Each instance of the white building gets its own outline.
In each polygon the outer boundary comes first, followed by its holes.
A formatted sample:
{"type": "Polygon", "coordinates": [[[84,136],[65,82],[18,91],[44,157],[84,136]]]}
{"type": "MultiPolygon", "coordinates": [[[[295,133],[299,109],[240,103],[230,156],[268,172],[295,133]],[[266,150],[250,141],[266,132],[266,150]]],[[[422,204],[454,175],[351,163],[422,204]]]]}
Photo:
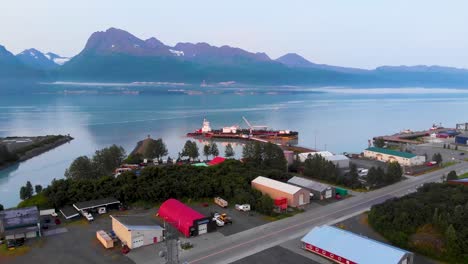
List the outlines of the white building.
{"type": "Polygon", "coordinates": [[[153,219],[149,216],[136,216],[124,215],[112,216],[111,214],[112,222],[112,229],[115,233],[118,238],[131,249],[156,243],[163,241],[164,229],[153,219]]]}
{"type": "Polygon", "coordinates": [[[374,147],[371,147],[364,150],[364,157],[381,161],[386,162],[397,162],[403,166],[412,166],[425,164],[426,160],[425,156],[418,156],[412,153],[396,151],[396,150],[387,149],[374,147]]]}

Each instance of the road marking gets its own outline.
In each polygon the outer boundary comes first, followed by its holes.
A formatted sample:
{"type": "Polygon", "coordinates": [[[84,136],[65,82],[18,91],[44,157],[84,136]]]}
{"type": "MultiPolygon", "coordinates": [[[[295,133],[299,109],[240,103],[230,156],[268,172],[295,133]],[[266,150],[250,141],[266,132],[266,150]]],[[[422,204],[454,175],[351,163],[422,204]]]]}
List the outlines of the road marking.
{"type": "MultiPolygon", "coordinates": [[[[411,182],[411,184],[399,188],[395,190],[381,195],[371,199],[369,202],[369,200],[352,205],[350,207],[344,208],[322,216],[314,218],[301,222],[295,224],[286,228],[271,232],[271,233],[246,241],[210,254],[205,255],[199,258],[188,262],[189,263],[196,263],[208,258],[215,256],[220,254],[243,246],[275,235],[281,233],[290,229],[305,225],[309,223],[325,217],[328,217],[334,214],[360,206],[367,203],[371,203],[381,198],[386,196],[390,196],[395,193],[400,192],[418,185],[422,183],[427,183],[425,182],[441,176],[436,174],[432,176],[423,177],[419,176],[421,180],[419,181],[411,182]]],[[[392,187],[391,186],[383,187],[385,188],[392,187]]],[[[347,214],[349,215],[353,213],[347,214]]]]}

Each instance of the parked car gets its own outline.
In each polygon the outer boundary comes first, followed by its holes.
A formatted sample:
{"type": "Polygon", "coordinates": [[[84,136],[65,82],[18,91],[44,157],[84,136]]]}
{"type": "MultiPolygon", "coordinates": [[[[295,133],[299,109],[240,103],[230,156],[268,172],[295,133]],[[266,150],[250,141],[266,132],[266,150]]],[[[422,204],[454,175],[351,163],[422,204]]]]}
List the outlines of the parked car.
{"type": "Polygon", "coordinates": [[[126,245],[124,245],[121,250],[122,254],[128,254],[130,252],[130,248],[126,245]]]}
{"type": "Polygon", "coordinates": [[[460,152],[459,156],[460,155],[465,155],[465,153],[464,152],[460,152]]]}
{"type": "Polygon", "coordinates": [[[246,212],[251,210],[250,205],[251,204],[241,204],[243,205],[236,204],[235,207],[235,209],[240,211],[244,211],[246,212]]]}

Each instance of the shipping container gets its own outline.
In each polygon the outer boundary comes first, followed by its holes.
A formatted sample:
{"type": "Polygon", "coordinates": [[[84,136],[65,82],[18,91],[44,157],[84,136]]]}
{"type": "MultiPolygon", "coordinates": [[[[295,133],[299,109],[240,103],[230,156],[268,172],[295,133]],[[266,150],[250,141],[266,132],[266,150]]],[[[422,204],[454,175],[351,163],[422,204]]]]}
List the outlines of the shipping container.
{"type": "Polygon", "coordinates": [[[111,248],[114,246],[112,238],[104,231],[102,230],[100,230],[96,232],[96,236],[97,238],[102,244],[106,249],[111,248]]]}
{"type": "Polygon", "coordinates": [[[283,210],[287,209],[288,203],[287,205],[288,201],[286,197],[278,197],[280,198],[275,198],[274,201],[274,205],[278,207],[283,210]]]}
{"type": "Polygon", "coordinates": [[[456,144],[459,144],[468,145],[468,135],[459,135],[461,136],[456,136],[455,141],[456,144]]]}
{"type": "Polygon", "coordinates": [[[339,194],[340,196],[344,196],[348,195],[348,190],[341,188],[337,187],[336,189],[335,187],[336,194],[339,194]]]}

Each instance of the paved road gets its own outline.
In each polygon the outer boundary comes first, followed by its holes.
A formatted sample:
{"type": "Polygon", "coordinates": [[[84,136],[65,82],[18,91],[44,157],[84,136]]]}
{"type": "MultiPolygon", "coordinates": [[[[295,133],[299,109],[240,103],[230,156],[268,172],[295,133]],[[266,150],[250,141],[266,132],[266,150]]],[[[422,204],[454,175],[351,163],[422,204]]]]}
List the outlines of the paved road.
{"type": "Polygon", "coordinates": [[[293,239],[298,239],[307,233],[312,227],[332,222],[337,219],[346,217],[368,209],[373,205],[381,203],[389,198],[402,196],[415,191],[421,184],[440,181],[442,174],[447,174],[452,170],[460,171],[468,169],[468,162],[463,162],[447,168],[420,176],[414,177],[410,177],[406,180],[378,190],[354,197],[326,206],[305,212],[293,217],[259,226],[230,236],[218,239],[210,244],[206,244],[181,253],[180,259],[182,263],[230,263],[293,239]]]}

